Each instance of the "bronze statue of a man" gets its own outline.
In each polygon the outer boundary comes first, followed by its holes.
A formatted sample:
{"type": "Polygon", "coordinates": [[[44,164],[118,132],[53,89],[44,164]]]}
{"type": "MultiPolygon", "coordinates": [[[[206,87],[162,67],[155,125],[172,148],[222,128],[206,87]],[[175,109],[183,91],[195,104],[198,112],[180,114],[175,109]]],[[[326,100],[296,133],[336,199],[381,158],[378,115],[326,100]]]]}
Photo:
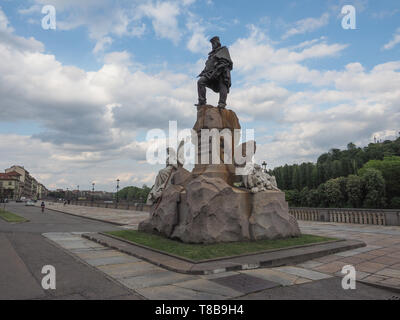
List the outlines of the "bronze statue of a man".
{"type": "Polygon", "coordinates": [[[206,87],[207,87],[220,94],[220,97],[218,105],[219,108],[225,108],[228,93],[231,86],[231,71],[233,68],[233,64],[227,47],[221,45],[219,37],[216,36],[211,39],[212,49],[210,53],[204,70],[200,73],[198,83],[198,97],[199,101],[196,106],[206,105],[206,87]]]}

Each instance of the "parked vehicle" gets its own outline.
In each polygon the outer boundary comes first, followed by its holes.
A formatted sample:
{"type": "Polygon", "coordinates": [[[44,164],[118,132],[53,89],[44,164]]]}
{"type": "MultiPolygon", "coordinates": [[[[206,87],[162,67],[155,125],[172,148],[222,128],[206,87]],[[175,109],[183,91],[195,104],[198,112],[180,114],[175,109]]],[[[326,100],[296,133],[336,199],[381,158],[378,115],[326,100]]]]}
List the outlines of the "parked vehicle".
{"type": "Polygon", "coordinates": [[[26,206],[35,206],[35,205],[34,201],[30,200],[28,200],[25,205],[26,206]]]}

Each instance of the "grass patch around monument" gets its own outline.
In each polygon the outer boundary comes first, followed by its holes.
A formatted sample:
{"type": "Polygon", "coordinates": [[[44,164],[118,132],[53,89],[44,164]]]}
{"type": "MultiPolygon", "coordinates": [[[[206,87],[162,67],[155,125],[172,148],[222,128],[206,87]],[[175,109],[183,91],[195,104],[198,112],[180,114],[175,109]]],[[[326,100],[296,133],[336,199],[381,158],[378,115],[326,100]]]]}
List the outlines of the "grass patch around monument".
{"type": "Polygon", "coordinates": [[[108,232],[107,234],[127,240],[137,244],[195,261],[207,260],[260,252],[275,249],[279,249],[325,242],[332,241],[337,239],[330,238],[312,235],[301,235],[300,237],[272,240],[263,240],[248,242],[243,242],[223,243],[206,245],[200,244],[188,244],[176,241],[152,234],[130,230],[108,232]]]}
{"type": "Polygon", "coordinates": [[[0,218],[1,218],[7,222],[14,223],[20,223],[27,222],[30,220],[28,220],[23,217],[17,215],[13,213],[6,211],[5,210],[0,208],[0,218]]]}

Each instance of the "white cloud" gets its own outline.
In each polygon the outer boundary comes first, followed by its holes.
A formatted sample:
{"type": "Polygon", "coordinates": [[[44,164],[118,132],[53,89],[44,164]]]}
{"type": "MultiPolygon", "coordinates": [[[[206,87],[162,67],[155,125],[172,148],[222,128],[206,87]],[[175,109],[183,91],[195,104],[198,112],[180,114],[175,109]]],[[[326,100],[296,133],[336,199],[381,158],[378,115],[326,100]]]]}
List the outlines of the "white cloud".
{"type": "Polygon", "coordinates": [[[147,29],[144,19],[149,18],[157,36],[168,39],[177,44],[180,40],[182,36],[182,32],[179,27],[178,20],[179,15],[189,12],[187,8],[195,2],[195,0],[182,0],[160,1],[154,2],[151,0],[122,0],[117,3],[111,0],[87,0],[83,1],[73,0],[34,0],[35,4],[27,8],[23,8],[19,10],[19,14],[28,15],[37,14],[43,5],[53,5],[57,11],[57,28],[61,30],[71,30],[83,26],[87,27],[91,39],[95,41],[94,53],[98,53],[103,51],[107,45],[110,45],[115,37],[140,37],[144,35],[147,29]]]}
{"type": "Polygon", "coordinates": [[[186,25],[188,29],[192,34],[187,44],[187,48],[194,53],[201,53],[206,54],[210,49],[210,43],[205,33],[204,21],[195,16],[191,15],[188,20],[186,25]]]}
{"type": "Polygon", "coordinates": [[[165,1],[167,2],[148,3],[140,6],[139,9],[144,15],[148,17],[152,20],[152,24],[155,32],[159,37],[168,39],[177,44],[182,36],[178,26],[177,18],[180,13],[180,8],[178,4],[173,2],[165,1]]]}
{"type": "Polygon", "coordinates": [[[14,28],[11,27],[8,19],[0,6],[0,43],[8,47],[18,48],[22,50],[35,51],[41,51],[45,50],[43,44],[33,38],[32,37],[28,39],[15,35],[14,28]]]}
{"type": "Polygon", "coordinates": [[[292,36],[305,33],[312,32],[328,24],[330,15],[328,13],[324,13],[321,17],[317,18],[308,18],[300,20],[295,23],[295,26],[288,30],[281,38],[286,39],[292,36]]]}
{"type": "Polygon", "coordinates": [[[231,53],[236,67],[236,71],[245,76],[245,82],[263,80],[285,82],[311,83],[319,86],[331,83],[334,79],[334,73],[324,72],[317,70],[311,70],[302,64],[306,60],[334,57],[340,54],[348,45],[342,44],[327,44],[324,37],[308,43],[303,43],[299,46],[276,49],[273,43],[269,40],[265,34],[252,25],[250,37],[238,39],[231,47],[231,53]]]}
{"type": "Polygon", "coordinates": [[[112,38],[108,37],[104,37],[97,41],[97,42],[93,50],[93,53],[96,54],[105,50],[106,47],[112,44],[113,41],[112,38]]]}
{"type": "Polygon", "coordinates": [[[384,51],[385,50],[388,50],[393,49],[396,45],[400,43],[400,28],[398,28],[393,36],[392,40],[391,40],[383,46],[384,51]]]}

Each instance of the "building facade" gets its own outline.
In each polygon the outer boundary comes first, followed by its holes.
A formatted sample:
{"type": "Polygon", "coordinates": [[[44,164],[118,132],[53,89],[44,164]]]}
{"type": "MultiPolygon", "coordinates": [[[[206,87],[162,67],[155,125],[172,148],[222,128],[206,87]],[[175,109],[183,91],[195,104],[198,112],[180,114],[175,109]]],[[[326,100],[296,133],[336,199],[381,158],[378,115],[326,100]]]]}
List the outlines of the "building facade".
{"type": "Polygon", "coordinates": [[[18,200],[20,197],[20,189],[21,185],[20,178],[20,174],[16,172],[12,172],[8,173],[0,173],[0,199],[18,200]]]}
{"type": "MultiPolygon", "coordinates": [[[[33,177],[30,174],[23,166],[13,165],[15,166],[5,169],[5,173],[1,175],[11,176],[13,175],[18,177],[18,182],[14,181],[7,181],[7,183],[12,182],[7,190],[11,190],[11,185],[15,185],[13,189],[13,198],[9,198],[14,200],[18,200],[22,198],[31,199],[35,200],[44,198],[47,196],[48,192],[47,188],[33,177]]],[[[2,181],[4,186],[4,180],[2,180],[2,181]]]]}

